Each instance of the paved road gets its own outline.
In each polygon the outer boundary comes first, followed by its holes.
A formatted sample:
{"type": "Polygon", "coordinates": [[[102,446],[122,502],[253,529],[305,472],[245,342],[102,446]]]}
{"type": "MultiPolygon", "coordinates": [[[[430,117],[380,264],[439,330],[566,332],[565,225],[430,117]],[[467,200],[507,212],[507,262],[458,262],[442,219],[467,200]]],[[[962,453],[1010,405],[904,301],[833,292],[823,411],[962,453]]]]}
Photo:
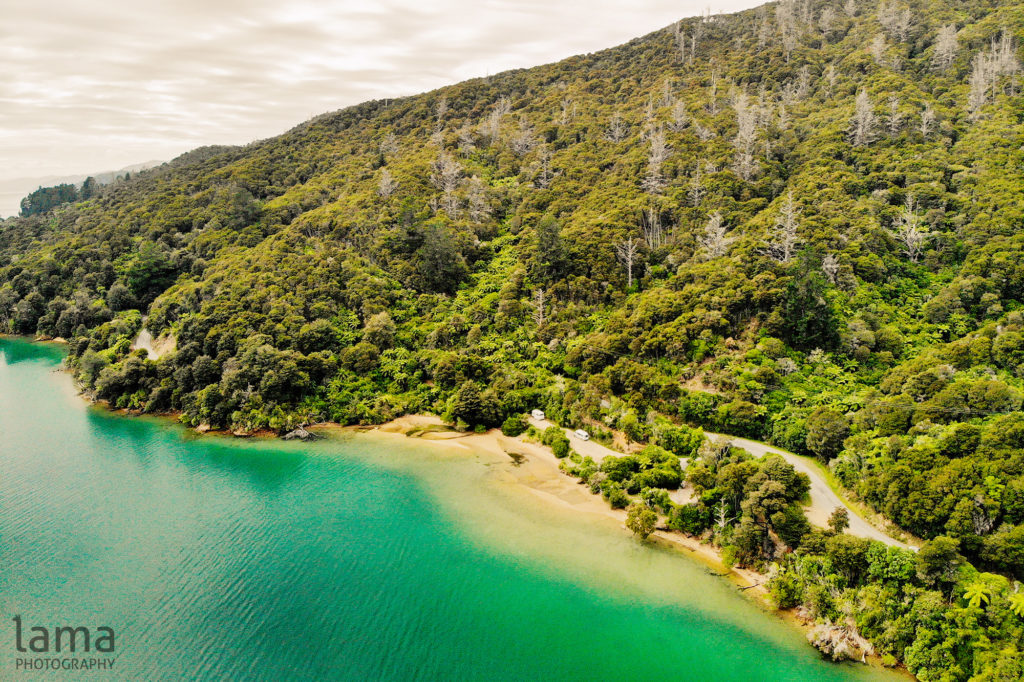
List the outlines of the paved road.
{"type": "Polygon", "coordinates": [[[880,541],[888,545],[912,549],[910,546],[890,536],[873,526],[855,511],[841,501],[829,485],[818,468],[804,457],[751,440],[720,434],[706,432],[707,437],[718,437],[729,441],[735,446],[746,450],[756,457],[761,457],[770,453],[778,454],[800,472],[807,474],[811,481],[810,498],[810,506],[805,508],[808,519],[811,523],[820,527],[826,527],[829,516],[838,507],[845,507],[849,513],[850,525],[846,532],[852,535],[880,541]]]}
{"type": "MultiPolygon", "coordinates": [[[[826,480],[820,470],[804,457],[751,440],[719,434],[705,432],[706,436],[726,439],[736,446],[746,450],[756,457],[762,457],[770,452],[780,455],[798,471],[807,474],[811,482],[810,505],[805,509],[808,520],[814,525],[825,528],[832,512],[839,507],[846,508],[849,514],[850,525],[846,532],[852,535],[880,541],[888,545],[909,549],[913,548],[876,528],[839,499],[826,480]]],[[[589,456],[599,463],[607,455],[622,456],[622,453],[610,449],[592,440],[584,441],[575,436],[571,429],[563,428],[574,450],[583,456],[589,456]]],[[[530,416],[529,423],[541,430],[554,425],[550,420],[536,420],[530,416]]],[[[689,496],[678,493],[673,499],[679,504],[690,500],[689,496]]]]}

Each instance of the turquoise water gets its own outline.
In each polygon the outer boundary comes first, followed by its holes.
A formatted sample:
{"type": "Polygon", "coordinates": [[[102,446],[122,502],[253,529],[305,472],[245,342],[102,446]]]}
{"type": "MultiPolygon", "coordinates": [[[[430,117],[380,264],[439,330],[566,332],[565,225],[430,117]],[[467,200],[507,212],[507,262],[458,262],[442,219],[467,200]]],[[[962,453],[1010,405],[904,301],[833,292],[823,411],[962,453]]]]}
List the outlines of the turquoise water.
{"type": "Polygon", "coordinates": [[[799,633],[767,614],[688,557],[638,544],[615,524],[590,520],[502,484],[495,466],[468,454],[360,435],[312,444],[199,437],[164,420],[118,416],[84,404],[58,367],[62,354],[56,347],[0,338],[0,679],[265,680],[312,679],[395,680],[413,679],[818,680],[895,679],[882,671],[823,663],[799,633]],[[13,615],[32,625],[111,626],[117,634],[114,671],[27,673],[16,669],[13,615]]]}

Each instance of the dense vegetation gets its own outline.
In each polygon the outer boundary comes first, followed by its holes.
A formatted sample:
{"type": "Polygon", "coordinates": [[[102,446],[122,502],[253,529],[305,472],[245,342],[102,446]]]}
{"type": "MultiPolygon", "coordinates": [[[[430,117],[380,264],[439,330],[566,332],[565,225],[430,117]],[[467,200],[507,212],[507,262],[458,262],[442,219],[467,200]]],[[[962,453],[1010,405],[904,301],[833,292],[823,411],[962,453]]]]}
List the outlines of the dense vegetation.
{"type": "MultiPolygon", "coordinates": [[[[766,440],[827,462],[850,493],[917,536],[951,545],[980,570],[1024,579],[1024,125],[1017,43],[1024,24],[1024,4],[1008,1],[787,1],[748,12],[689,20],[610,50],[447,87],[418,97],[367,103],[314,119],[281,136],[240,148],[205,148],[82,197],[44,191],[23,215],[0,223],[0,330],[68,338],[73,368],[87,390],[117,406],[154,412],[177,411],[188,425],[284,431],[309,422],[371,423],[426,409],[469,425],[499,426],[536,406],[564,425],[618,428],[638,442],[650,442],[663,419],[766,440]],[[153,362],[130,345],[143,323],[154,335],[173,334],[178,349],[153,362]]],[[[1004,614],[1002,597],[964,606],[960,588],[916,576],[887,583],[876,579],[869,565],[830,587],[854,611],[921,608],[913,621],[939,644],[917,643],[857,620],[863,631],[924,679],[1010,679],[1020,675],[1021,621],[1004,614]],[[957,665],[914,653],[946,649],[957,665]]],[[[760,561],[783,545],[795,492],[770,501],[775,512],[746,511],[746,483],[727,523],[741,561],[760,561]]],[[[795,591],[813,601],[818,579],[843,569],[805,573],[837,541],[824,541],[792,557],[795,591]]],[[[621,491],[639,476],[672,476],[672,467],[648,452],[647,464],[605,474],[621,491]]],[[[749,481],[765,466],[705,461],[707,491],[719,490],[723,470],[735,464],[749,481]]],[[[839,619],[839,611],[814,607],[821,618],[839,619]]]]}

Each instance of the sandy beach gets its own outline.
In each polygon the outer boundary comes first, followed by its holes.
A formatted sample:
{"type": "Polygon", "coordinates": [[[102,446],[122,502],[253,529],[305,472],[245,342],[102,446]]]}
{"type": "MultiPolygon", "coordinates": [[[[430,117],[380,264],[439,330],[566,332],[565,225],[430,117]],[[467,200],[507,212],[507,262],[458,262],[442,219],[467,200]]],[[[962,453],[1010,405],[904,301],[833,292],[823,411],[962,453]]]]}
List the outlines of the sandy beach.
{"type": "MultiPolygon", "coordinates": [[[[525,436],[511,438],[494,429],[481,433],[460,433],[449,429],[438,417],[430,415],[408,415],[376,427],[342,427],[326,425],[315,428],[368,432],[400,439],[412,438],[451,451],[454,447],[480,457],[484,463],[494,466],[494,475],[504,482],[521,486],[540,500],[585,514],[597,515],[613,519],[621,525],[623,533],[629,533],[625,526],[626,511],[612,509],[601,496],[590,493],[589,488],[559,469],[559,461],[547,446],[526,440],[525,436]]],[[[766,576],[752,570],[725,567],[716,548],[674,531],[659,529],[652,534],[651,541],[680,550],[704,563],[713,572],[727,577],[746,592],[754,595],[763,602],[767,602],[766,576]]],[[[622,455],[593,441],[586,441],[587,454],[599,460],[608,455],[622,455]]],[[[573,439],[574,450],[584,442],[573,439]]],[[[665,524],[662,517],[658,526],[665,524]]]]}

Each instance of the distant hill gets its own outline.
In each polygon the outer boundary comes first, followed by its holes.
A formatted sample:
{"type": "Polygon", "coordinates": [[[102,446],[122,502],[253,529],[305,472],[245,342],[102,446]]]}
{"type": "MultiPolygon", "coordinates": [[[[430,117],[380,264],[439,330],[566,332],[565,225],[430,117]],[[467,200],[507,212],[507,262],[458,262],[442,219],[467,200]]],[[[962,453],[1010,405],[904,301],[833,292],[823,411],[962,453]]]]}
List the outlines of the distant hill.
{"type": "Polygon", "coordinates": [[[135,164],[113,171],[108,171],[79,175],[28,177],[5,179],[0,179],[0,217],[16,216],[19,212],[21,199],[38,188],[55,186],[62,184],[72,184],[80,187],[82,182],[88,177],[93,177],[101,184],[109,184],[115,177],[122,176],[127,172],[133,173],[160,165],[162,161],[153,160],[135,164]]]}

